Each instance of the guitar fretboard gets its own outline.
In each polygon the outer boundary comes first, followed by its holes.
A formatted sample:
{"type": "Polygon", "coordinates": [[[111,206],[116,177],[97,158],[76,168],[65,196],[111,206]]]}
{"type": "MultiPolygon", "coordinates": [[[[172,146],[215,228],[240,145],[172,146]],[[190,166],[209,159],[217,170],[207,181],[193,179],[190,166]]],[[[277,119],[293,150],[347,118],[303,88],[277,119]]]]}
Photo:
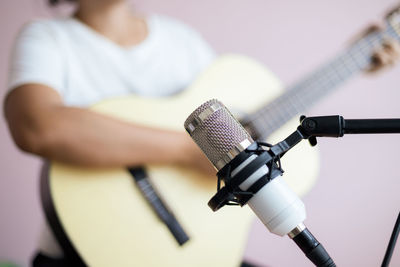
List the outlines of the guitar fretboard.
{"type": "Polygon", "coordinates": [[[333,60],[291,87],[290,87],[281,95],[268,104],[247,117],[245,123],[256,135],[260,139],[264,140],[273,132],[295,116],[306,110],[318,100],[346,81],[352,76],[365,70],[370,66],[374,50],[387,38],[399,38],[393,28],[389,27],[384,32],[375,32],[368,35],[355,43],[348,49],[333,60]]]}

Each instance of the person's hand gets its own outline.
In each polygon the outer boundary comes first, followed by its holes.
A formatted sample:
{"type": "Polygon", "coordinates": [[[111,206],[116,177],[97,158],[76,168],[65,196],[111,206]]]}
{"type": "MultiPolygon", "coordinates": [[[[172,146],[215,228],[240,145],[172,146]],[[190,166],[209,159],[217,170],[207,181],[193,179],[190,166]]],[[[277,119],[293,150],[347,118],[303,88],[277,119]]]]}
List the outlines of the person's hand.
{"type": "Polygon", "coordinates": [[[388,39],[383,42],[382,46],[376,49],[372,57],[372,63],[370,67],[368,68],[367,72],[371,73],[375,73],[382,70],[392,66],[397,62],[399,61],[400,57],[400,45],[396,40],[390,39],[388,39]]]}
{"type": "MultiPolygon", "coordinates": [[[[400,58],[400,44],[396,40],[388,38],[378,47],[376,47],[372,56],[372,62],[370,66],[366,70],[367,73],[376,73],[394,65],[400,58]]],[[[382,31],[381,27],[377,25],[373,25],[368,28],[361,34],[354,39],[357,41],[372,33],[382,31]]]]}
{"type": "Polygon", "coordinates": [[[199,171],[207,175],[215,177],[216,171],[211,162],[207,158],[204,154],[191,138],[186,134],[182,136],[183,145],[182,150],[182,156],[179,162],[189,167],[194,168],[199,171]]]}

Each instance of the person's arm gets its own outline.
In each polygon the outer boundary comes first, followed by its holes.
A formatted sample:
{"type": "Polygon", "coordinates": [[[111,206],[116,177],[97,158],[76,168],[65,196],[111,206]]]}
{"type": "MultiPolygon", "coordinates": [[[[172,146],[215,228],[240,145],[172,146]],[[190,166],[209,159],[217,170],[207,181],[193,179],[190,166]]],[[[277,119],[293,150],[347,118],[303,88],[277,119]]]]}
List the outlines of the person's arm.
{"type": "Polygon", "coordinates": [[[11,91],[4,103],[5,115],[9,125],[10,131],[16,144],[23,150],[50,159],[83,166],[121,167],[152,163],[177,163],[189,165],[212,173],[211,165],[196,146],[186,134],[170,131],[150,128],[129,123],[84,109],[64,106],[59,94],[51,88],[40,84],[26,84],[11,91]]]}

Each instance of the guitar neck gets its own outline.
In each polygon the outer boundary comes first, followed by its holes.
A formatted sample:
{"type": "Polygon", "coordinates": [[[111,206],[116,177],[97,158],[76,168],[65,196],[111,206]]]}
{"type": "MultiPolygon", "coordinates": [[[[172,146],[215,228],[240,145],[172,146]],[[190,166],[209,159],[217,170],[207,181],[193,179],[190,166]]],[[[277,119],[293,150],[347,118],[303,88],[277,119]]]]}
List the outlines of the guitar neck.
{"type": "Polygon", "coordinates": [[[368,35],[355,43],[345,51],[333,60],[307,76],[302,80],[290,87],[281,95],[263,107],[248,116],[246,124],[256,135],[260,139],[264,140],[272,133],[298,114],[305,111],[321,98],[356,74],[361,72],[368,68],[372,60],[371,56],[375,48],[379,46],[386,37],[399,38],[392,28],[388,28],[382,32],[375,32],[368,35]]]}

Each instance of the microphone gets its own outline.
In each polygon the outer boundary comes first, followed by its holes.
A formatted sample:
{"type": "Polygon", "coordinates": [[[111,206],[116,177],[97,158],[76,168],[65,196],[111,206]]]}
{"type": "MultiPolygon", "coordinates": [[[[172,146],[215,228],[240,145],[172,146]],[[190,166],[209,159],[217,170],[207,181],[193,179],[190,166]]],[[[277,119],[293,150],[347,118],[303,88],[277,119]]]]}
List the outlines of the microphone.
{"type": "Polygon", "coordinates": [[[218,191],[208,204],[215,211],[226,204],[232,204],[232,200],[242,205],[248,204],[269,231],[280,236],[288,235],[300,248],[313,263],[317,266],[331,267],[336,266],[324,248],[303,224],[306,217],[305,205],[281,177],[283,171],[275,161],[274,155],[263,149],[261,143],[255,142],[243,127],[220,101],[214,99],[206,102],[196,109],[186,120],[184,124],[185,129],[218,171],[218,191]],[[221,178],[225,186],[221,188],[221,178]]]}

